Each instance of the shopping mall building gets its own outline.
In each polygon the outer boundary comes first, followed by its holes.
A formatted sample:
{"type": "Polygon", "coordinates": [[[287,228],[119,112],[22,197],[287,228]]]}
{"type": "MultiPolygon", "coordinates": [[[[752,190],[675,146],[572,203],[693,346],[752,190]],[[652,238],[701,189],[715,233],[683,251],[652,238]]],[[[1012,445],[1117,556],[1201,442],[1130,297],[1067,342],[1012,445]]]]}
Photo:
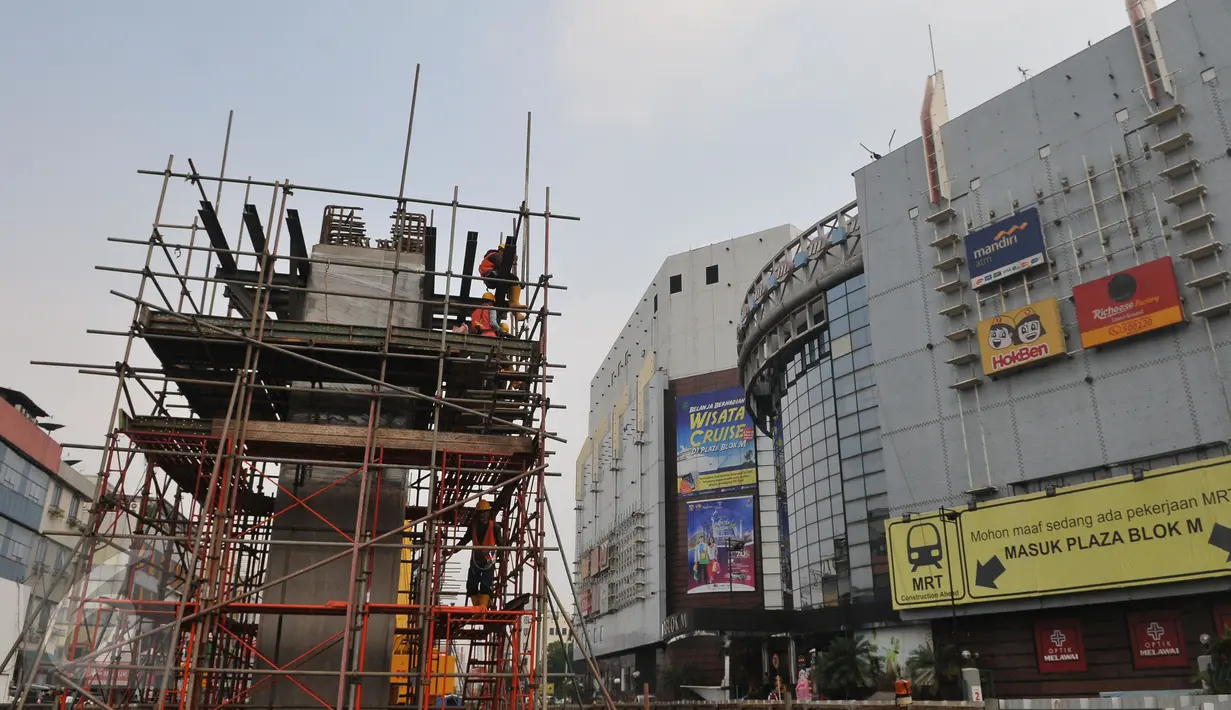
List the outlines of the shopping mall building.
{"type": "MultiPolygon", "coordinates": [[[[658,579],[658,661],[668,667],[689,643],[717,656],[737,642],[783,655],[787,667],[840,633],[867,636],[892,668],[928,642],[941,654],[966,652],[983,674],[986,696],[1039,697],[1192,688],[1207,638],[1231,625],[1231,450],[1231,357],[1231,277],[1224,252],[1231,206],[1231,96],[1231,7],[1223,0],[1178,0],[1154,13],[1150,3],[1131,4],[1127,28],[960,116],[948,118],[942,74],[927,78],[919,138],[855,172],[855,200],[793,236],[765,263],[744,294],[730,345],[745,399],[756,472],[750,536],[732,533],[742,519],[721,488],[744,481],[735,462],[680,445],[713,402],[687,399],[669,379],[642,397],[662,399],[661,442],[642,454],[664,462],[640,484],[662,497],[662,517],[648,523],[672,572],[658,579]],[[750,546],[757,552],[751,593],[717,591],[738,569],[722,563],[750,546]],[[709,579],[696,568],[701,556],[711,562],[709,579]],[[710,610],[745,603],[739,615],[710,610]]],[[[721,684],[726,669],[709,669],[698,685],[721,684]]],[[[591,448],[610,446],[596,429],[591,448]]],[[[621,647],[598,650],[618,658],[621,647]]]]}

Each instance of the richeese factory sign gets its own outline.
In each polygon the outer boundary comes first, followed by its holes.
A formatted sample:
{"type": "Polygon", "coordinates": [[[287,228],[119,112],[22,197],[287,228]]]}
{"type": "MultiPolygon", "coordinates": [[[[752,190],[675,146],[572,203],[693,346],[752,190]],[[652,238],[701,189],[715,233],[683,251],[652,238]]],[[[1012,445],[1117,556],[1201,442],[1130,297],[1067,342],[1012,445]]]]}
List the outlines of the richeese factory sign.
{"type": "Polygon", "coordinates": [[[1075,286],[1073,296],[1083,348],[1091,348],[1182,322],[1184,317],[1171,257],[1164,257],[1097,280],[1075,286]]]}

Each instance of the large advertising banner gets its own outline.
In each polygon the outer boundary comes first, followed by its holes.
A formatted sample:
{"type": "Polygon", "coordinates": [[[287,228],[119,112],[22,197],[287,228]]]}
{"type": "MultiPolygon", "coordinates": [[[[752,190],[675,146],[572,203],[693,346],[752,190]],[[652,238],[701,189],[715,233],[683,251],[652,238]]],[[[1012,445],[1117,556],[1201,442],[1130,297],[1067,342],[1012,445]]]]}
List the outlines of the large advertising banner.
{"type": "Polygon", "coordinates": [[[896,609],[959,605],[1231,576],[1231,456],[1056,489],[1050,494],[1046,492],[979,503],[977,509],[959,508],[887,521],[891,585],[896,609]]]}
{"type": "Polygon", "coordinates": [[[756,592],[755,573],[755,534],[754,497],[750,495],[738,497],[687,502],[688,594],[728,592],[756,592]]]}
{"type": "Polygon", "coordinates": [[[1065,354],[1066,348],[1057,299],[1050,298],[1045,300],[980,321],[977,326],[981,355],[984,374],[995,375],[1065,354]]]}
{"type": "Polygon", "coordinates": [[[1045,244],[1037,207],[1031,207],[967,234],[964,239],[972,288],[977,289],[1045,263],[1045,244]]]}
{"type": "Polygon", "coordinates": [[[1182,322],[1184,318],[1171,257],[1164,257],[1097,280],[1078,285],[1074,288],[1073,295],[1083,348],[1091,348],[1182,322]]]}
{"type": "Polygon", "coordinates": [[[676,403],[677,492],[681,496],[733,491],[754,487],[756,483],[756,455],[753,423],[746,411],[744,393],[739,386],[714,391],[677,397],[676,403]]]}

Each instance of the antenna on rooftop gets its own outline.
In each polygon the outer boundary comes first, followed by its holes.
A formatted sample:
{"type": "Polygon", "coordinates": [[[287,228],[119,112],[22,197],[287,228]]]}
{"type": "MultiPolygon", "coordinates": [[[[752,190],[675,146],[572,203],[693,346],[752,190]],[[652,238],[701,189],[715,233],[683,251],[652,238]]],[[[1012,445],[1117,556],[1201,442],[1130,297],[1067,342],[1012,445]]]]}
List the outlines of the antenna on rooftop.
{"type": "Polygon", "coordinates": [[[931,25],[929,23],[928,27],[929,43],[933,68],[933,74],[937,74],[938,70],[931,25]]]}
{"type": "MultiPolygon", "coordinates": [[[[873,160],[877,160],[882,159],[883,155],[872,150],[862,143],[858,144],[867,152],[873,160]]],[[[896,129],[894,129],[889,140],[886,152],[890,152],[892,147],[892,143],[896,135],[896,129]]]]}

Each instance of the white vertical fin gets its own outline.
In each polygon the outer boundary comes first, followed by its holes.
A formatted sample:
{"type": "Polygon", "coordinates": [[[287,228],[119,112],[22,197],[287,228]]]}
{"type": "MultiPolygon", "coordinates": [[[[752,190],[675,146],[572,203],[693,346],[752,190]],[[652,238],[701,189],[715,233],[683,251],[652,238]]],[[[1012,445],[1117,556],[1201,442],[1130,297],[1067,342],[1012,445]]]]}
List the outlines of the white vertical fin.
{"type": "Polygon", "coordinates": [[[1143,73],[1146,95],[1152,101],[1156,102],[1160,100],[1160,91],[1174,98],[1174,86],[1166,65],[1153,16],[1157,9],[1155,0],[1126,0],[1126,7],[1130,21],[1130,26],[1139,57],[1139,63],[1143,73]]]}
{"type": "Polygon", "coordinates": [[[943,72],[938,70],[927,78],[921,114],[921,122],[927,172],[930,203],[940,204],[942,198],[946,200],[950,199],[950,182],[948,178],[940,129],[948,120],[948,114],[943,72]]]}

